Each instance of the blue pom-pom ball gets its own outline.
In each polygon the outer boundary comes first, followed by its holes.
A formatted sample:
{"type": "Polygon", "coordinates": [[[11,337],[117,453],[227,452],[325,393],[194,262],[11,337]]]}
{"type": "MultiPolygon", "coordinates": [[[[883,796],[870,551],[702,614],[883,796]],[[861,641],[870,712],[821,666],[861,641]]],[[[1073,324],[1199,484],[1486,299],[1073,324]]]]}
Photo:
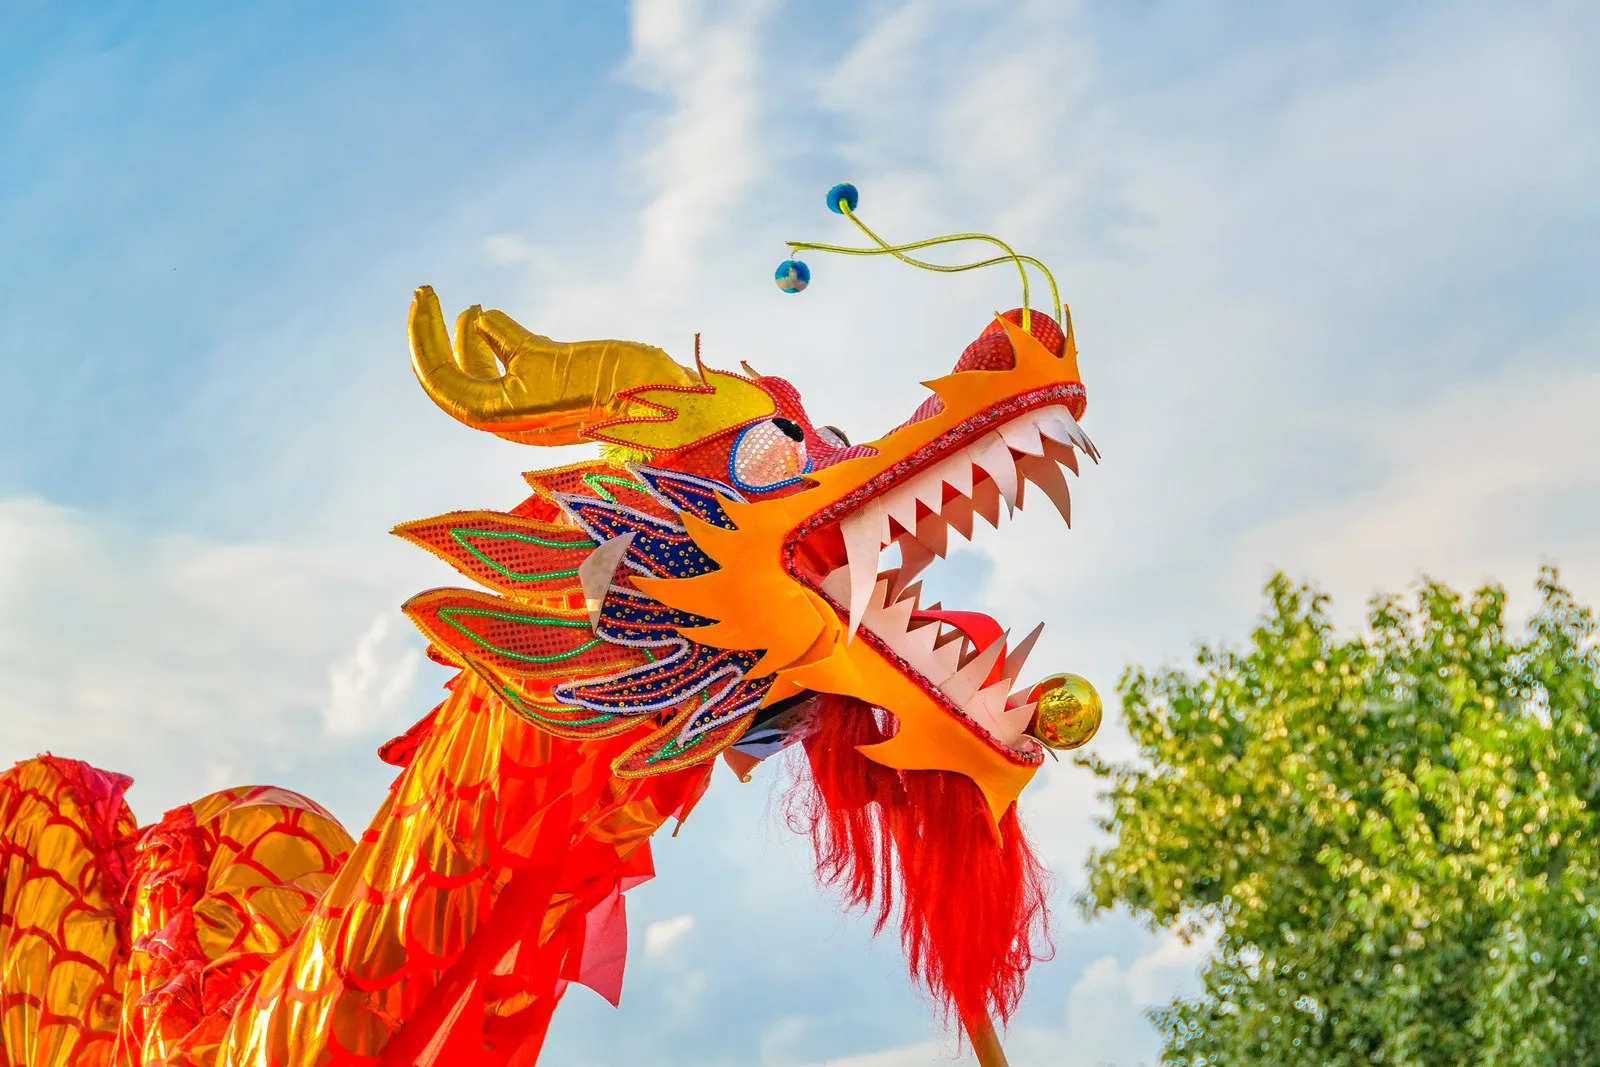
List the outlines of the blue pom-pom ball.
{"type": "Polygon", "coordinates": [[[856,210],[859,202],[859,193],[854,185],[847,183],[841,183],[831,188],[827,195],[827,202],[829,209],[836,213],[843,214],[840,205],[841,199],[852,213],[856,210]]]}
{"type": "Polygon", "coordinates": [[[775,280],[778,287],[786,293],[799,293],[808,286],[811,275],[809,268],[804,262],[790,259],[780,263],[775,272],[775,280]]]}

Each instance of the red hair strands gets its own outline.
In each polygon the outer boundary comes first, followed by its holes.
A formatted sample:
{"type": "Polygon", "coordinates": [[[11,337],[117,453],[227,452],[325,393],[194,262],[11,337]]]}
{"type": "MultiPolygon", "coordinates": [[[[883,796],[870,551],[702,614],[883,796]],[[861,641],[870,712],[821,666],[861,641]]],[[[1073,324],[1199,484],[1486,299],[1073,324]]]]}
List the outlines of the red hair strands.
{"type": "Polygon", "coordinates": [[[853,698],[824,695],[816,699],[813,721],[803,743],[811,774],[797,781],[789,806],[789,824],[813,840],[819,881],[840,891],[848,905],[865,910],[880,933],[897,913],[901,939],[913,975],[925,986],[940,1009],[971,1025],[1009,1019],[1020,1001],[1028,966],[1051,955],[1046,904],[1049,878],[1026,841],[1014,807],[1001,819],[998,836],[979,789],[968,778],[944,771],[897,771],[862,757],[857,747],[879,742],[894,734],[892,718],[853,698]]]}

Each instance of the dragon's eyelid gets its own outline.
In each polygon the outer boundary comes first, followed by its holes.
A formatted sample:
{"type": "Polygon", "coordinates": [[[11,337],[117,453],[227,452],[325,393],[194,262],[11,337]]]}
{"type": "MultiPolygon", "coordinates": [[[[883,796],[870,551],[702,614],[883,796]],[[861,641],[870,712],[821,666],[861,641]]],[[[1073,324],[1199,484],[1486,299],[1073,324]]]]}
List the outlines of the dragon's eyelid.
{"type": "Polygon", "coordinates": [[[842,429],[832,425],[826,425],[818,428],[819,434],[825,432],[837,439],[837,443],[839,447],[850,447],[850,442],[848,436],[842,429]]]}
{"type": "Polygon", "coordinates": [[[771,423],[781,432],[793,441],[804,442],[804,432],[798,424],[787,418],[779,416],[771,419],[771,423]]]}

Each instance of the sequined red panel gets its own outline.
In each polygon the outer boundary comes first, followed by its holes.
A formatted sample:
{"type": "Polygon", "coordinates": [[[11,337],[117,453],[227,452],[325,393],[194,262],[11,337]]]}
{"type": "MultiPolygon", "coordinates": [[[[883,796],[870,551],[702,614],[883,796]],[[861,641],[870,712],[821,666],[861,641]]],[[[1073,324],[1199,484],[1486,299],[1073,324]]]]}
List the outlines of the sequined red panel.
{"type": "Polygon", "coordinates": [[[394,532],[446,560],[467,577],[491,589],[518,595],[560,594],[577,587],[578,568],[596,546],[582,531],[570,525],[561,525],[489,511],[457,512],[397,526],[394,532]]]}
{"type": "Polygon", "coordinates": [[[635,509],[659,518],[671,519],[676,516],[652,496],[642,484],[637,481],[625,467],[602,461],[592,461],[554,469],[529,473],[524,476],[537,495],[552,502],[559,495],[573,495],[597,499],[635,509]]]}
{"type": "MultiPolygon", "coordinates": [[[[964,351],[955,367],[955,371],[984,370],[1005,370],[1015,366],[1015,357],[1010,341],[998,321],[992,321],[964,351]]],[[[1066,339],[1061,327],[1052,317],[1034,308],[1030,313],[1029,333],[1054,355],[1061,356],[1065,349],[1066,339]]],[[[1021,308],[1005,312],[1001,317],[1020,326],[1023,317],[1021,308]]]]}
{"type": "Polygon", "coordinates": [[[486,663],[499,673],[518,678],[560,678],[607,673],[643,662],[642,654],[605,642],[593,632],[581,595],[545,602],[545,607],[468,590],[440,589],[421,594],[407,602],[403,608],[433,644],[463,666],[474,660],[486,663]]]}

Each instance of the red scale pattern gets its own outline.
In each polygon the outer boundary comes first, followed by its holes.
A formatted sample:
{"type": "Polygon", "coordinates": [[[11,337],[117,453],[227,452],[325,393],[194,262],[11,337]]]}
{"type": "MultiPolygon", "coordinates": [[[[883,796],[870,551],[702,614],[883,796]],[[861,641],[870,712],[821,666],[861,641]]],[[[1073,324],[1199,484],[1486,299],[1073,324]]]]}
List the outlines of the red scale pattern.
{"type": "Polygon", "coordinates": [[[121,931],[126,912],[122,905],[127,855],[136,825],[122,796],[132,779],[99,771],[83,762],[46,756],[20,763],[0,777],[0,964],[0,1067],[104,1067],[115,1062],[112,1058],[121,1001],[126,947],[121,931]]]}
{"type": "Polygon", "coordinates": [[[133,904],[128,986],[123,1004],[120,1052],[133,1063],[159,1062],[170,1067],[208,1067],[242,993],[294,939],[353,847],[352,839],[329,813],[303,796],[273,787],[247,787],[222,791],[172,811],[140,835],[127,896],[133,904]]]}
{"type": "Polygon", "coordinates": [[[406,765],[388,798],[294,944],[246,993],[222,1045],[228,1056],[261,1067],[389,1067],[532,1064],[552,1011],[569,981],[582,980],[614,998],[623,944],[616,894],[650,876],[647,839],[669,815],[685,815],[705,783],[707,767],[630,782],[613,777],[608,766],[628,741],[573,742],[556,738],[521,721],[485,693],[480,680],[463,675],[444,704],[410,733],[408,747],[388,751],[406,765]]]}

